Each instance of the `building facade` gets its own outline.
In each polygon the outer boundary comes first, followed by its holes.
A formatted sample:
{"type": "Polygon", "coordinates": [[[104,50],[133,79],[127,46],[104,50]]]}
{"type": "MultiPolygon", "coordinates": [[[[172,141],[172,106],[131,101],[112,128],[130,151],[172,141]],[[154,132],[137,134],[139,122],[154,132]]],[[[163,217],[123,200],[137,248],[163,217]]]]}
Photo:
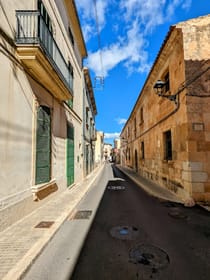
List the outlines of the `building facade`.
{"type": "Polygon", "coordinates": [[[103,163],[103,157],[104,141],[104,133],[101,131],[96,131],[96,135],[95,150],[95,162],[96,166],[97,166],[103,163]]]}
{"type": "Polygon", "coordinates": [[[84,67],[83,71],[84,75],[84,93],[83,114],[83,134],[84,138],[83,143],[83,163],[84,173],[85,177],[87,175],[94,169],[95,165],[95,150],[96,134],[95,121],[95,117],[97,113],[96,105],[94,95],[93,88],[90,75],[88,68],[84,67]]]}
{"type": "Polygon", "coordinates": [[[0,108],[0,179],[1,183],[0,192],[0,210],[15,204],[32,200],[32,193],[34,200],[40,200],[48,194],[57,190],[62,190],[83,178],[83,170],[82,147],[77,143],[82,143],[83,95],[83,59],[87,54],[75,4],[73,0],[54,0],[50,1],[40,0],[24,0],[20,1],[8,0],[2,0],[0,11],[1,20],[0,27],[0,93],[1,97],[0,108]]]}
{"type": "Polygon", "coordinates": [[[127,122],[124,127],[121,133],[121,164],[130,167],[143,176],[173,191],[179,196],[185,200],[192,198],[198,202],[210,202],[210,115],[209,111],[210,105],[210,15],[201,17],[177,24],[171,28],[162,46],[127,122]]]}
{"type": "Polygon", "coordinates": [[[108,143],[104,143],[103,152],[104,161],[112,161],[112,144],[108,143]]]}
{"type": "Polygon", "coordinates": [[[115,138],[117,139],[114,139],[114,148],[112,150],[112,161],[116,163],[117,164],[121,163],[120,162],[120,152],[121,142],[119,138],[115,138]]]}

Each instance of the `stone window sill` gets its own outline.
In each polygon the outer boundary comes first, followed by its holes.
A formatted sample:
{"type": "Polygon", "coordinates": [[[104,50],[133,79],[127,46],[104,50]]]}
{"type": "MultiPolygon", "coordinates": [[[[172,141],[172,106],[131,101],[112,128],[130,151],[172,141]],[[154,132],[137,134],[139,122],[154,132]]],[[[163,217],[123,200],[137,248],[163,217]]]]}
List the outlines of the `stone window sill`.
{"type": "Polygon", "coordinates": [[[54,177],[53,179],[48,182],[32,186],[31,188],[33,196],[33,199],[34,201],[38,199],[38,198],[37,194],[41,191],[42,191],[50,187],[55,184],[56,181],[54,177]]]}

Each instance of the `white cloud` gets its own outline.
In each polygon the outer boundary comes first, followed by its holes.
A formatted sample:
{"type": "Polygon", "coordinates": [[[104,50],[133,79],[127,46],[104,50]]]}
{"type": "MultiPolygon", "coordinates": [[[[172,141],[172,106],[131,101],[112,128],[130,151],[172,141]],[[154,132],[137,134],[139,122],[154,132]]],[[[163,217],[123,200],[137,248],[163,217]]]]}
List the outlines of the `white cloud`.
{"type": "Polygon", "coordinates": [[[182,1],[183,0],[175,0],[173,1],[168,5],[166,15],[167,13],[167,18],[169,18],[173,15],[175,10],[177,6],[179,6],[182,1]]]}
{"type": "Polygon", "coordinates": [[[123,125],[127,122],[127,119],[123,118],[118,118],[117,117],[116,122],[120,125],[124,124],[123,125]]]}
{"type": "Polygon", "coordinates": [[[88,65],[88,67],[92,69],[95,72],[96,76],[107,76],[108,72],[109,71],[122,61],[126,59],[126,54],[124,53],[122,48],[119,43],[115,43],[117,44],[112,45],[101,50],[101,54],[103,61],[103,70],[100,63],[100,50],[99,50],[94,53],[89,53],[87,61],[88,65]]]}
{"type": "Polygon", "coordinates": [[[182,8],[187,10],[191,7],[192,1],[193,0],[188,0],[184,1],[184,3],[182,4],[182,8]]]}
{"type": "Polygon", "coordinates": [[[105,18],[106,10],[108,6],[109,1],[100,0],[96,1],[96,5],[97,17],[100,31],[102,29],[106,22],[105,23],[105,18]]]}
{"type": "Polygon", "coordinates": [[[105,133],[104,136],[105,139],[119,138],[120,134],[121,133],[116,132],[114,133],[105,133]]]}
{"type": "Polygon", "coordinates": [[[88,60],[87,58],[88,67],[94,71],[97,76],[107,76],[109,71],[117,65],[122,62],[124,62],[124,66],[128,69],[128,72],[139,71],[148,71],[149,67],[147,60],[147,53],[143,49],[147,43],[141,33],[139,33],[139,26],[137,21],[134,21],[128,30],[126,36],[126,40],[122,40],[121,37],[118,42],[95,52],[89,53],[88,60]],[[102,66],[100,62],[102,56],[102,66]]]}
{"type": "MultiPolygon", "coordinates": [[[[101,50],[89,52],[87,62],[90,69],[94,71],[96,76],[107,76],[109,72],[119,64],[122,63],[127,70],[128,74],[132,74],[134,72],[148,72],[150,68],[150,63],[148,62],[148,58],[147,45],[148,47],[147,35],[151,33],[155,27],[169,21],[175,13],[176,9],[180,8],[185,9],[189,9],[193,0],[173,0],[169,1],[165,0],[121,0],[117,1],[111,0],[99,0],[95,1],[91,0],[76,0],[76,2],[80,12],[80,16],[82,20],[82,26],[86,43],[89,39],[94,38],[97,40],[96,14],[95,13],[94,3],[96,1],[98,21],[100,32],[105,27],[108,19],[108,9],[114,5],[114,9],[118,9],[115,22],[113,24],[111,33],[112,32],[116,33],[123,30],[120,36],[115,36],[111,44],[102,46],[101,50]],[[118,15],[121,20],[118,20],[118,15]]],[[[110,9],[110,14],[112,14],[110,9]]]]}
{"type": "Polygon", "coordinates": [[[166,12],[166,16],[167,14],[166,20],[170,19],[173,14],[174,14],[176,9],[177,9],[180,5],[182,9],[184,9],[188,10],[190,8],[192,1],[190,0],[173,0],[172,3],[171,1],[167,7],[166,12]]]}
{"type": "Polygon", "coordinates": [[[192,3],[192,0],[173,0],[169,1],[163,0],[121,0],[120,3],[120,7],[125,10],[124,17],[127,22],[132,21],[134,17],[138,19],[140,24],[143,26],[145,35],[149,31],[153,30],[156,26],[164,23],[171,19],[171,16],[175,14],[176,8],[189,9],[192,3]]]}
{"type": "Polygon", "coordinates": [[[86,42],[92,37],[98,36],[97,35],[97,29],[98,27],[100,32],[103,29],[106,24],[106,16],[105,18],[107,8],[109,4],[109,0],[105,1],[101,0],[93,1],[95,0],[76,0],[76,3],[78,8],[80,12],[80,14],[84,36],[86,42]],[[96,3],[96,6],[93,4],[96,3]]]}
{"type": "Polygon", "coordinates": [[[138,19],[140,25],[144,26],[144,31],[145,33],[149,30],[153,28],[153,27],[163,23],[164,19],[163,14],[163,9],[166,2],[166,0],[158,0],[160,1],[154,0],[140,0],[142,1],[136,0],[121,0],[120,4],[122,8],[125,12],[124,15],[126,22],[132,21],[134,17],[138,19]]]}
{"type": "Polygon", "coordinates": [[[93,0],[80,0],[76,1],[76,3],[79,10],[80,8],[81,13],[83,18],[89,19],[90,17],[93,18],[94,18],[94,17],[93,0]]]}
{"type": "Polygon", "coordinates": [[[95,30],[91,24],[85,24],[87,25],[83,26],[83,35],[86,42],[91,38],[95,31],[95,30]]]}

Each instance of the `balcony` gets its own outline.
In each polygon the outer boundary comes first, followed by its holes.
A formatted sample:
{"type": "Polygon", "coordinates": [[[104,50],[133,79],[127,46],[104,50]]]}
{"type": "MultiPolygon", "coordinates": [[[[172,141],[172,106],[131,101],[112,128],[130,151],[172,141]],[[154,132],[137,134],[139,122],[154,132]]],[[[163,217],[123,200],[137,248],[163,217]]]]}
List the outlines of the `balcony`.
{"type": "Polygon", "coordinates": [[[38,11],[16,11],[17,25],[16,39],[17,53],[27,72],[40,82],[58,99],[62,101],[72,99],[73,95],[73,77],[67,64],[64,58],[53,37],[51,32],[38,11]]]}

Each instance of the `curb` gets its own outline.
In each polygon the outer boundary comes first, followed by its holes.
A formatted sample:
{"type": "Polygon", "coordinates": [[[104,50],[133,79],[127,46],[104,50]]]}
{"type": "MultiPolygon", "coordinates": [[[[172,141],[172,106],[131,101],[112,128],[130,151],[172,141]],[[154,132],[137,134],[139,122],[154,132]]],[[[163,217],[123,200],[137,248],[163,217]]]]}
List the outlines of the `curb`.
{"type": "MultiPolygon", "coordinates": [[[[150,189],[144,182],[140,182],[139,180],[135,178],[131,175],[126,172],[127,171],[122,168],[123,167],[117,166],[116,167],[130,179],[134,182],[145,191],[150,195],[161,199],[166,200],[173,202],[182,203],[183,205],[183,201],[177,197],[171,192],[168,190],[163,190],[168,192],[168,195],[164,195],[160,193],[156,192],[158,191],[153,191],[151,187],[150,189]]],[[[163,191],[162,189],[161,191],[163,191]]]]}

